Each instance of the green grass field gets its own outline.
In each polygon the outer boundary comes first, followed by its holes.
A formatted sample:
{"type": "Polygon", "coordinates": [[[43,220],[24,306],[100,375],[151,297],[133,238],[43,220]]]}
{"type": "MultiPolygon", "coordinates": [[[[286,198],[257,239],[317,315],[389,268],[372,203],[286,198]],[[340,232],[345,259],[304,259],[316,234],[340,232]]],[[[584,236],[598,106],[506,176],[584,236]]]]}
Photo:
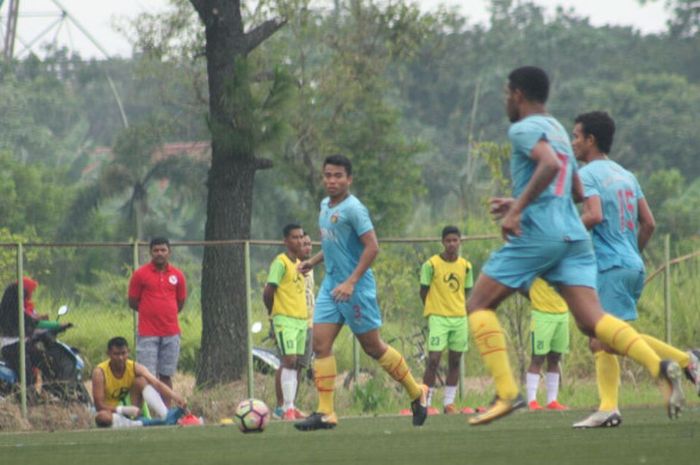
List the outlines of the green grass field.
{"type": "Polygon", "coordinates": [[[490,425],[479,427],[469,427],[464,416],[431,416],[423,428],[415,428],[410,425],[410,418],[385,416],[342,419],[336,430],[303,433],[295,430],[290,423],[273,422],[263,434],[242,434],[234,427],[211,426],[182,428],[168,427],[127,430],[104,430],[0,435],[0,463],[28,465],[98,463],[102,465],[117,464],[254,464],[419,464],[432,465],[473,463],[483,465],[510,464],[562,464],[603,465],[650,464],[695,465],[700,463],[700,409],[688,410],[679,420],[671,422],[665,417],[663,408],[632,408],[624,411],[624,425],[615,429],[573,430],[569,425],[587,415],[586,411],[519,413],[490,425]]]}

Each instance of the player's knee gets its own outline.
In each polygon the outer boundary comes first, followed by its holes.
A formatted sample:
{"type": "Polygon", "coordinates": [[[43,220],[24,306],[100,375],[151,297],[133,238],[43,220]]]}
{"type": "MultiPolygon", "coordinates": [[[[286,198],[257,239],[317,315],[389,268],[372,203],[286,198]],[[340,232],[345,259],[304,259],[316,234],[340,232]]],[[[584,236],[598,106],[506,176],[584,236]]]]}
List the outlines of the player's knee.
{"type": "Polygon", "coordinates": [[[316,358],[323,358],[331,356],[331,345],[325,341],[320,341],[314,338],[313,345],[313,351],[316,358]]]}
{"type": "Polygon", "coordinates": [[[559,363],[561,359],[561,354],[559,353],[553,352],[548,354],[546,358],[547,360],[548,368],[552,368],[558,366],[559,363]]]}
{"type": "Polygon", "coordinates": [[[606,349],[606,346],[596,338],[590,338],[589,341],[589,349],[590,349],[592,353],[603,351],[606,349]]]}
{"type": "Polygon", "coordinates": [[[448,360],[448,367],[450,371],[459,370],[460,362],[460,360],[458,359],[456,360],[451,358],[451,359],[448,360]]]}
{"type": "Polygon", "coordinates": [[[282,365],[284,368],[292,370],[297,368],[298,359],[295,355],[291,355],[289,356],[284,356],[282,359],[282,365]]]}
{"type": "Polygon", "coordinates": [[[544,363],[545,359],[545,356],[541,355],[533,355],[531,359],[530,367],[529,371],[533,372],[537,371],[538,373],[544,363]]]}
{"type": "Polygon", "coordinates": [[[382,346],[377,344],[366,344],[368,345],[363,345],[363,349],[365,353],[373,359],[378,360],[385,353],[387,349],[386,345],[382,346]]]}
{"type": "Polygon", "coordinates": [[[137,376],[134,380],[133,385],[133,389],[137,391],[138,392],[142,392],[144,388],[148,385],[148,383],[145,378],[141,376],[137,376]]]}
{"type": "Polygon", "coordinates": [[[433,353],[431,352],[428,357],[427,362],[427,367],[429,370],[436,371],[438,368],[441,360],[440,353],[433,353]]]}
{"type": "Polygon", "coordinates": [[[102,410],[96,414],[95,418],[95,422],[98,427],[110,427],[112,424],[112,411],[102,410]]]}

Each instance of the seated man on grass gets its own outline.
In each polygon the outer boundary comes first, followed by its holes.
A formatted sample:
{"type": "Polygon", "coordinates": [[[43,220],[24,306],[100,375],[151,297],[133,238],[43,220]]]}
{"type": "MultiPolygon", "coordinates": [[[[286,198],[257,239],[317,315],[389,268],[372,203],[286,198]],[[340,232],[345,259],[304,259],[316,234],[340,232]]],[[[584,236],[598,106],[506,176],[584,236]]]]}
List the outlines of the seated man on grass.
{"type": "Polygon", "coordinates": [[[109,358],[95,368],[92,375],[92,388],[96,414],[95,420],[98,427],[113,427],[117,428],[128,427],[165,425],[174,425],[185,412],[186,401],[165,384],[159,380],[142,365],[129,359],[129,350],[127,341],[122,337],[114,337],[107,343],[107,354],[109,358]],[[142,401],[146,402],[154,418],[140,418],[142,401]],[[162,398],[167,398],[177,406],[168,410],[162,398]],[[130,395],[132,405],[119,405],[130,395]]]}

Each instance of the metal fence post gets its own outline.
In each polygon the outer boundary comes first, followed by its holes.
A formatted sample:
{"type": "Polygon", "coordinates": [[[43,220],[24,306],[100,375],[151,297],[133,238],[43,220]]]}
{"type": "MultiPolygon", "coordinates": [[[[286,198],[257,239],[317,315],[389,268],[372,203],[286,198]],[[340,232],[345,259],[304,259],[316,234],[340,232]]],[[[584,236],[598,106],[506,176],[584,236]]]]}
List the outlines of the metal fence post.
{"type": "Polygon", "coordinates": [[[667,234],[664,239],[664,260],[665,264],[664,275],[664,303],[665,325],[665,339],[668,344],[671,344],[672,337],[671,318],[672,307],[671,304],[671,279],[670,234],[667,234]]]}
{"type": "Polygon", "coordinates": [[[25,335],[24,312],[23,263],[23,243],[17,242],[17,272],[18,294],[18,307],[19,317],[18,321],[19,345],[19,365],[21,412],[22,418],[27,418],[27,387],[26,366],[26,352],[25,335]]]}
{"type": "Polygon", "coordinates": [[[463,351],[460,357],[459,370],[458,391],[459,399],[464,401],[464,379],[465,375],[464,360],[464,353],[463,351]]]}
{"type": "MultiPolygon", "coordinates": [[[[132,245],[132,273],[136,271],[140,267],[139,256],[139,244],[138,239],[135,239],[132,245]]],[[[137,345],[138,317],[138,312],[132,310],[132,315],[133,321],[132,325],[133,329],[132,334],[133,339],[134,357],[138,356],[137,355],[137,345]]]]}
{"type": "Polygon", "coordinates": [[[247,367],[247,380],[248,398],[254,398],[254,378],[253,355],[252,351],[253,347],[251,328],[252,310],[252,289],[250,273],[251,269],[250,258],[250,242],[245,240],[244,247],[244,251],[246,294],[246,330],[247,367]]]}
{"type": "Polygon", "coordinates": [[[355,383],[359,384],[360,378],[359,380],[360,372],[360,346],[358,342],[356,337],[353,336],[353,375],[355,383]]]}

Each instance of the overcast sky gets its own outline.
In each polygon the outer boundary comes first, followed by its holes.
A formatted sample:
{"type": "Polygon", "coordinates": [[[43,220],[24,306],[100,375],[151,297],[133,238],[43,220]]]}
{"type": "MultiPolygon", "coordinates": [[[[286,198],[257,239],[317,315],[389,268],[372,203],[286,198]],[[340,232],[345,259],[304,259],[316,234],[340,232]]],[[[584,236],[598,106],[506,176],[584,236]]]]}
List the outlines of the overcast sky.
{"type": "MultiPolygon", "coordinates": [[[[131,47],[127,39],[115,31],[113,27],[114,21],[123,21],[137,16],[144,11],[153,13],[164,10],[168,4],[168,0],[57,0],[102,46],[112,56],[130,56],[131,47]]],[[[26,56],[26,45],[31,43],[46,30],[50,31],[35,43],[52,42],[56,36],[59,42],[77,50],[84,57],[102,57],[101,52],[73,25],[57,27],[60,22],[60,8],[51,0],[22,0],[20,4],[20,16],[18,26],[18,40],[15,46],[15,55],[26,56]]],[[[664,9],[662,0],[658,0],[650,5],[640,6],[638,0],[535,0],[535,3],[546,6],[548,12],[552,15],[557,5],[572,7],[581,15],[590,17],[592,24],[597,25],[611,24],[618,25],[630,25],[646,33],[663,32],[668,15],[664,9]]],[[[435,9],[438,4],[459,5],[460,11],[474,23],[488,21],[487,0],[417,0],[425,10],[435,9]]],[[[5,0],[0,10],[1,32],[4,37],[7,10],[9,1],[5,0]]]]}

